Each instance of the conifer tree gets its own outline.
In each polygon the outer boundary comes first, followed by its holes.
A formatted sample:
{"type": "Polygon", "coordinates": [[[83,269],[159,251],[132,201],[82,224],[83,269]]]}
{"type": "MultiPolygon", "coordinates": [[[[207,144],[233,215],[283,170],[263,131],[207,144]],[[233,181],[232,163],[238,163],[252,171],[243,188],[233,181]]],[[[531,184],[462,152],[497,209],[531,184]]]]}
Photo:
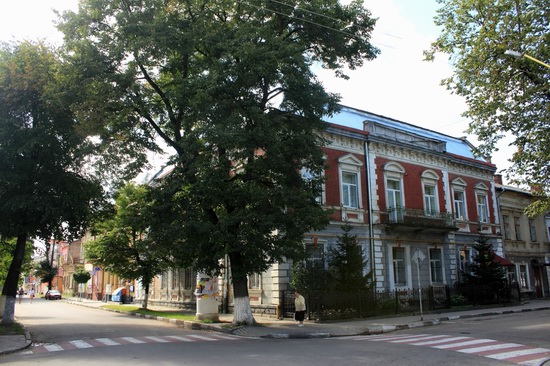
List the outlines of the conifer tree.
{"type": "Polygon", "coordinates": [[[473,258],[473,262],[470,266],[471,273],[465,273],[466,283],[472,284],[480,287],[479,291],[476,290],[478,297],[483,293],[482,297],[487,297],[483,300],[489,300],[495,296],[502,294],[506,287],[506,273],[502,265],[495,260],[495,254],[489,239],[490,238],[480,232],[478,239],[473,247],[476,252],[473,258]]]}
{"type": "Polygon", "coordinates": [[[364,257],[364,252],[362,248],[358,243],[356,235],[350,234],[353,228],[349,223],[345,223],[342,227],[343,234],[338,237],[336,246],[330,249],[329,269],[331,288],[337,291],[351,292],[364,291],[369,288],[370,280],[370,274],[364,274],[364,269],[367,263],[364,257]]]}

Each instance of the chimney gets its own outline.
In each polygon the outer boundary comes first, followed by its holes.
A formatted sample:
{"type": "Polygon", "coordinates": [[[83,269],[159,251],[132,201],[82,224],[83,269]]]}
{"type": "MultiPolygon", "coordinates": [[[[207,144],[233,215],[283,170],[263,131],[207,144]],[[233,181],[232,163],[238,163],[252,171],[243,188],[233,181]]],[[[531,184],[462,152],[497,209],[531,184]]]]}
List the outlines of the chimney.
{"type": "Polygon", "coordinates": [[[503,185],[503,183],[502,174],[495,174],[494,177],[494,181],[496,184],[503,185]]]}

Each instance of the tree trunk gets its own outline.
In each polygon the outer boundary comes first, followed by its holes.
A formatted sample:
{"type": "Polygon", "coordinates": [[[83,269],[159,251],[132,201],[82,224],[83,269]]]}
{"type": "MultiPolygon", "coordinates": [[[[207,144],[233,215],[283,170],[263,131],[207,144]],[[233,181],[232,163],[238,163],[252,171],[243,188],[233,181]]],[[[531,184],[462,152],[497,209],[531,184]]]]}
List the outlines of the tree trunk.
{"type": "Polygon", "coordinates": [[[145,284],[145,292],[144,297],[142,303],[142,307],[143,309],[147,309],[148,305],[148,300],[149,286],[150,286],[149,282],[145,284]]]}
{"type": "Polygon", "coordinates": [[[4,313],[5,309],[6,300],[6,296],[2,295],[1,297],[0,295],[0,319],[3,318],[4,313]]]}
{"type": "Polygon", "coordinates": [[[24,260],[27,237],[26,233],[18,236],[13,258],[6,278],[2,292],[2,295],[6,297],[5,304],[4,315],[2,319],[2,324],[9,325],[14,322],[14,311],[16,300],[16,298],[23,260],[24,260]]]}
{"type": "Polygon", "coordinates": [[[254,325],[256,322],[252,314],[249,297],[248,288],[248,283],[246,275],[240,273],[244,272],[241,266],[241,259],[239,254],[230,255],[230,262],[233,282],[234,304],[234,315],[233,324],[238,325],[254,325]]]}

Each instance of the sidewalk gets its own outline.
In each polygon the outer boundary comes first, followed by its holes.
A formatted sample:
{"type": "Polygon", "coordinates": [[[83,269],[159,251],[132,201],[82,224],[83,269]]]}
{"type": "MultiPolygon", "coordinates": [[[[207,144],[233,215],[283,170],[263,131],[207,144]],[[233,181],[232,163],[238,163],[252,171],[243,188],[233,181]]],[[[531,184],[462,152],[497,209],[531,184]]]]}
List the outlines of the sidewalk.
{"type": "MultiPolygon", "coordinates": [[[[170,322],[188,329],[215,331],[229,333],[245,337],[286,338],[313,338],[379,334],[398,330],[437,325],[445,321],[487,316],[493,316],[550,309],[550,300],[532,300],[520,305],[478,309],[472,309],[464,311],[424,314],[423,319],[418,316],[390,317],[374,319],[318,323],[306,321],[304,327],[298,327],[297,323],[290,319],[279,320],[260,316],[255,316],[258,326],[227,327],[233,318],[232,314],[220,314],[221,323],[212,324],[190,321],[177,321],[159,317],[142,316],[154,320],[170,322]]],[[[15,352],[30,346],[32,341],[27,331],[25,335],[9,336],[0,336],[0,355],[15,352]]],[[[69,303],[76,305],[99,308],[106,304],[98,301],[69,299],[69,303]]],[[[163,310],[166,308],[157,308],[152,305],[151,310],[163,310]]]]}

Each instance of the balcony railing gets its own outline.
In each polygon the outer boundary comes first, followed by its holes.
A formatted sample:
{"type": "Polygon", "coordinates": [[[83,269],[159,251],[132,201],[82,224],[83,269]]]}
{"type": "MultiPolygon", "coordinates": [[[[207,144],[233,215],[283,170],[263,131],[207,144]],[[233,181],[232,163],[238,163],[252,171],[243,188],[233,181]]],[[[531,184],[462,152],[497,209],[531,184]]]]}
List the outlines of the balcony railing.
{"type": "Polygon", "coordinates": [[[432,211],[427,211],[419,209],[401,208],[391,208],[380,213],[380,223],[388,225],[398,225],[410,227],[434,228],[457,230],[457,226],[453,215],[446,212],[432,211]]]}

